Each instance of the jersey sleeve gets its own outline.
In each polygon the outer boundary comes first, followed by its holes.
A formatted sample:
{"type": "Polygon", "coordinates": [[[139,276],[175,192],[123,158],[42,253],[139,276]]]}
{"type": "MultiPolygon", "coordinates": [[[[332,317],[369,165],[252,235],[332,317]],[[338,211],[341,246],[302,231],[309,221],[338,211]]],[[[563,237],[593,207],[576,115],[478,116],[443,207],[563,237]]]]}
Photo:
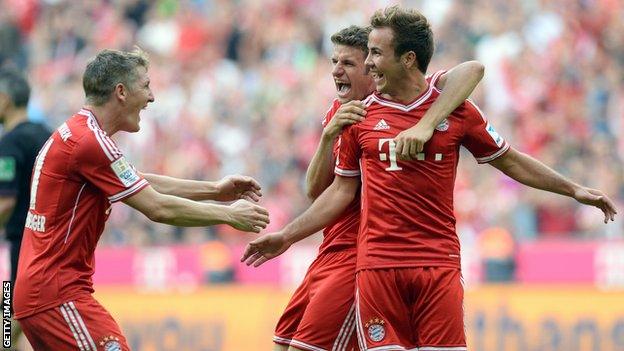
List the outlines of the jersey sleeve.
{"type": "Polygon", "coordinates": [[[21,177],[30,176],[23,174],[23,153],[13,144],[6,141],[0,144],[0,196],[14,196],[18,194],[19,181],[21,177]]]}
{"type": "Polygon", "coordinates": [[[100,134],[98,135],[90,135],[83,137],[77,146],[76,153],[75,166],[79,174],[96,187],[105,193],[110,202],[116,202],[124,199],[138,192],[150,184],[146,180],[127,160],[111,139],[105,135],[100,134]]]}
{"type": "Polygon", "coordinates": [[[360,176],[360,167],[359,162],[361,155],[361,149],[357,141],[357,135],[356,137],[357,130],[356,126],[352,125],[344,129],[338,141],[338,155],[336,158],[335,174],[340,176],[351,177],[360,176]]]}
{"type": "Polygon", "coordinates": [[[437,85],[440,78],[443,75],[448,71],[445,70],[440,70],[431,75],[429,75],[426,79],[436,90],[440,91],[443,90],[436,86],[437,85]]]}
{"type": "Polygon", "coordinates": [[[325,115],[321,123],[324,129],[329,123],[341,105],[338,99],[334,99],[331,106],[330,107],[325,114],[325,115]]]}
{"type": "Polygon", "coordinates": [[[510,147],[503,137],[499,135],[491,124],[487,120],[478,107],[468,100],[464,103],[465,113],[464,136],[462,144],[468,149],[479,163],[487,163],[492,161],[504,154],[510,147]]]}

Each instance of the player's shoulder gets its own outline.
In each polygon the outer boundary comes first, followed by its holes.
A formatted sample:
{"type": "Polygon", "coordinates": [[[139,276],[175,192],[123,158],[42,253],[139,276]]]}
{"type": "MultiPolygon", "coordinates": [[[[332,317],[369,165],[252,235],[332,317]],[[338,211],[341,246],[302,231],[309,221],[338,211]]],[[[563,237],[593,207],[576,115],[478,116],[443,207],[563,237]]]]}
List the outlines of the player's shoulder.
{"type": "Polygon", "coordinates": [[[331,120],[338,110],[342,104],[339,100],[338,98],[334,98],[329,107],[326,111],[322,121],[322,125],[325,127],[331,120]]]}
{"type": "Polygon", "coordinates": [[[123,155],[116,144],[99,125],[92,115],[86,115],[79,114],[74,116],[57,128],[58,137],[66,143],[73,144],[77,154],[85,157],[96,156],[96,155],[105,157],[110,161],[114,161],[123,155]]]}
{"type": "Polygon", "coordinates": [[[426,80],[434,89],[439,90],[436,86],[439,80],[447,71],[445,70],[439,70],[435,72],[426,76],[425,78],[426,80]]]}

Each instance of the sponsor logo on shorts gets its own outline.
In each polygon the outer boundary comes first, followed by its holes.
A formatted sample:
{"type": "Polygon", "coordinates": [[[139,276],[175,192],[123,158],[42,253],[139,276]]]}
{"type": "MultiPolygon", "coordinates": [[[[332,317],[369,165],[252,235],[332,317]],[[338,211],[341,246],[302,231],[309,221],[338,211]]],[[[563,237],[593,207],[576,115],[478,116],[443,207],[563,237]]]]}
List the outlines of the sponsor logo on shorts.
{"type": "Polygon", "coordinates": [[[374,342],[379,342],[383,340],[385,336],[385,326],[384,328],[385,320],[378,318],[374,318],[369,321],[365,324],[370,340],[374,342]]]}
{"type": "Polygon", "coordinates": [[[103,347],[101,348],[105,351],[123,351],[119,342],[119,338],[112,335],[103,338],[99,343],[99,345],[103,347]]]}

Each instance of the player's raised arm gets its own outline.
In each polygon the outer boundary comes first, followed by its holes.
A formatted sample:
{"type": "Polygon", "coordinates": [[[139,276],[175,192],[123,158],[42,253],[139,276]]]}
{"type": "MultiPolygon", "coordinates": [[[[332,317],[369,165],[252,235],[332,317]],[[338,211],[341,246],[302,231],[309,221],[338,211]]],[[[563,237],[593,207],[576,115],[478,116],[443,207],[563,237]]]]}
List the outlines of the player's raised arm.
{"type": "Polygon", "coordinates": [[[239,230],[251,232],[258,232],[269,223],[268,210],[244,200],[240,200],[228,206],[215,204],[202,203],[170,195],[161,194],[149,186],[136,194],[124,200],[125,203],[141,212],[153,221],[172,225],[189,227],[194,226],[208,226],[218,224],[227,224],[239,230]]]}
{"type": "Polygon", "coordinates": [[[360,183],[360,177],[347,177],[337,176],[332,183],[317,199],[306,211],[286,226],[279,232],[267,234],[249,243],[240,261],[245,261],[247,265],[253,265],[256,267],[286,251],[292,244],[301,240],[317,232],[331,223],[342,213],[353,200],[357,193],[360,183]]]}
{"type": "Polygon", "coordinates": [[[433,134],[434,128],[439,124],[462,103],[468,98],[483,77],[484,73],[484,66],[477,61],[470,61],[459,64],[445,73],[433,84],[443,91],[418,123],[412,127],[400,133],[395,137],[396,151],[400,158],[406,160],[412,160],[416,159],[418,153],[422,152],[425,143],[430,139],[433,134]]]}
{"type": "Polygon", "coordinates": [[[551,192],[571,197],[583,204],[596,207],[604,213],[604,222],[613,221],[617,211],[613,202],[604,194],[598,190],[585,187],[575,183],[569,180],[554,170],[528,155],[511,148],[510,150],[489,163],[510,177],[523,184],[534,188],[551,192]]]}
{"type": "Polygon", "coordinates": [[[324,128],[320,142],[308,168],[306,174],[306,194],[310,200],[314,200],[331,184],[333,179],[334,159],[332,154],[334,143],[344,127],[362,121],[366,113],[364,104],[360,101],[354,100],[340,106],[333,116],[325,116],[332,118],[324,128]]]}
{"type": "Polygon", "coordinates": [[[198,201],[206,200],[227,201],[232,201],[240,199],[244,199],[257,202],[262,195],[260,185],[256,180],[249,176],[235,175],[227,176],[218,181],[202,181],[181,179],[172,177],[154,174],[143,174],[156,191],[161,193],[198,201]]]}

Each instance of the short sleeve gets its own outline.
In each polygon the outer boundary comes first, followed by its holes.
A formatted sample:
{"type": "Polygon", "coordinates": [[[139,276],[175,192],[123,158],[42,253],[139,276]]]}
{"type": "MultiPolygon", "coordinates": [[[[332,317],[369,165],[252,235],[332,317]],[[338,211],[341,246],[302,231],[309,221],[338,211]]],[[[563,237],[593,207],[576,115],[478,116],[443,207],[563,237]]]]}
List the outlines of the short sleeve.
{"type": "Polygon", "coordinates": [[[140,191],[149,184],[125,158],[110,138],[102,134],[98,135],[88,135],[82,138],[76,148],[75,166],[79,174],[96,187],[106,194],[110,202],[116,202],[124,199],[140,191]]]}
{"type": "Polygon", "coordinates": [[[495,129],[487,120],[478,107],[468,100],[464,103],[465,113],[464,136],[462,144],[468,149],[479,163],[486,163],[490,162],[504,154],[509,149],[509,145],[502,136],[497,133],[495,129]]]}
{"type": "Polygon", "coordinates": [[[357,130],[356,126],[352,125],[344,129],[338,141],[338,155],[336,159],[335,174],[340,176],[351,177],[360,176],[360,167],[359,162],[361,155],[361,149],[357,141],[357,130]]]}
{"type": "Polygon", "coordinates": [[[325,115],[321,123],[324,129],[329,123],[341,105],[338,99],[335,99],[332,103],[332,104],[325,114],[325,115]]]}
{"type": "Polygon", "coordinates": [[[0,144],[0,196],[14,196],[18,194],[19,181],[23,176],[23,156],[19,149],[14,145],[6,141],[0,144]]]}

